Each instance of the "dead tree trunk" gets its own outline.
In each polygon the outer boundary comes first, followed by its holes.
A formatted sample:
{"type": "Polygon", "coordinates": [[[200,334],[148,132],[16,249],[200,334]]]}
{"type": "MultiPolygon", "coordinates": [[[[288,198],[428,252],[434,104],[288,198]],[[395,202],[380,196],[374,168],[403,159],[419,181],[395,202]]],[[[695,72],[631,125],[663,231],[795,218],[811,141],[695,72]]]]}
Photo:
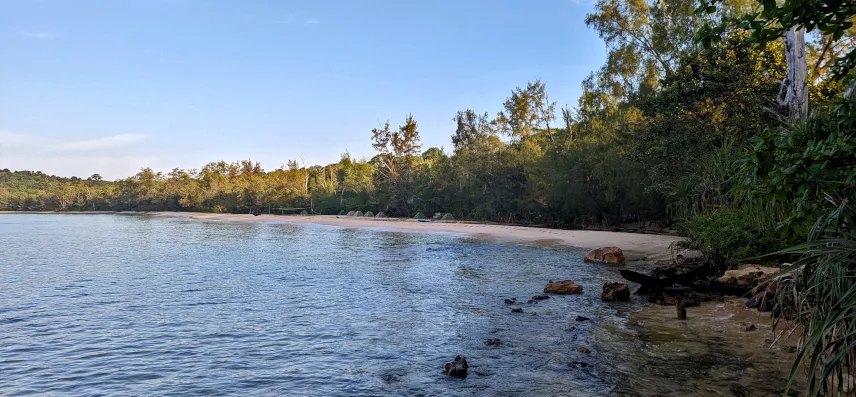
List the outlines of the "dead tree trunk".
{"type": "Polygon", "coordinates": [[[806,57],[805,48],[805,31],[803,27],[798,29],[794,27],[789,30],[785,37],[785,44],[786,58],[788,70],[787,76],[783,82],[777,100],[780,108],[784,110],[785,116],[785,120],[792,123],[807,117],[808,111],[808,82],[806,57]]]}

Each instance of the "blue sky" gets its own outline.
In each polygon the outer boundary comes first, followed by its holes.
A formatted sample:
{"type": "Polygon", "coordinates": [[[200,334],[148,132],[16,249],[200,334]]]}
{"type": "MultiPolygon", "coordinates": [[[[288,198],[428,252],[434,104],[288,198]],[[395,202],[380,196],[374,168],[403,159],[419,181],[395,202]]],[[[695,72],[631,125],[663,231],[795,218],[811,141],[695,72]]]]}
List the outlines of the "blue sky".
{"type": "Polygon", "coordinates": [[[602,64],[606,53],[601,40],[583,22],[592,2],[584,0],[435,0],[431,1],[373,0],[304,1],[252,0],[0,0],[0,168],[33,169],[63,176],[101,174],[110,179],[132,175],[145,165],[164,172],[175,167],[198,168],[210,161],[252,159],[270,171],[301,155],[307,164],[335,163],[346,149],[357,158],[371,158],[370,130],[388,120],[398,126],[411,111],[419,123],[424,148],[442,146],[449,150],[455,111],[470,108],[495,114],[512,89],[538,77],[546,81],[551,100],[575,106],[583,78],[602,64]]]}

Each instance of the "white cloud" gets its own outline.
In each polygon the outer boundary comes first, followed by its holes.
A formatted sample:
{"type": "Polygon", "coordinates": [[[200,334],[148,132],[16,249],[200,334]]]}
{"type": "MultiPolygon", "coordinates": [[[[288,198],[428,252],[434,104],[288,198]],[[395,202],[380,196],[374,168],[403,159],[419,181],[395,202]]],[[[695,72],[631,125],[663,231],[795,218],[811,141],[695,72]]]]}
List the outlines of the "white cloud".
{"type": "Polygon", "coordinates": [[[305,22],[306,25],[315,25],[320,24],[320,21],[316,19],[312,18],[308,19],[305,22]]]}
{"type": "Polygon", "coordinates": [[[137,134],[121,134],[117,135],[87,140],[74,141],[61,143],[50,147],[50,151],[64,152],[83,151],[87,151],[109,149],[113,149],[128,146],[141,141],[145,139],[145,135],[137,134]]]}
{"type": "Polygon", "coordinates": [[[24,31],[20,31],[19,35],[24,37],[38,39],[43,40],[54,39],[58,37],[57,35],[51,32],[43,31],[38,32],[24,31]]]}

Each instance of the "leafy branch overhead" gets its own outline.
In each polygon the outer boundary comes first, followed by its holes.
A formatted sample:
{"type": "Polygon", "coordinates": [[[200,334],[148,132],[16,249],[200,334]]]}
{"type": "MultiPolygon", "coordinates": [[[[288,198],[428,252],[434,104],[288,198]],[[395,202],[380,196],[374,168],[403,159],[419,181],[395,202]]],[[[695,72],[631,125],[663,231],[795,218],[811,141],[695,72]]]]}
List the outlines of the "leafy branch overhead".
{"type": "Polygon", "coordinates": [[[829,40],[823,46],[823,52],[837,52],[837,57],[829,69],[832,79],[839,80],[847,76],[856,66],[856,49],[849,44],[843,48],[835,48],[837,42],[845,39],[849,41],[853,26],[853,19],[856,14],[856,1],[850,0],[823,1],[813,0],[787,0],[780,2],[773,0],[757,0],[756,5],[752,11],[739,16],[735,16],[719,13],[723,0],[701,0],[694,14],[711,16],[699,30],[696,37],[697,41],[708,47],[713,42],[721,40],[730,28],[751,31],[751,40],[762,45],[781,38],[792,28],[803,28],[808,32],[818,32],[829,40]],[[713,17],[720,14],[718,22],[713,17]]]}

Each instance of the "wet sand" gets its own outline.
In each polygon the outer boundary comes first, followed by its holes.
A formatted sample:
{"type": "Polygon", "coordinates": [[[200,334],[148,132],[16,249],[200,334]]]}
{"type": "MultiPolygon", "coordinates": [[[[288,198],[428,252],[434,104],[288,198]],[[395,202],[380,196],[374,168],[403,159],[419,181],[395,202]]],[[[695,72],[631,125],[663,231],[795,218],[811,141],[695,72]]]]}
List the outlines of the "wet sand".
{"type": "Polygon", "coordinates": [[[514,226],[448,221],[419,222],[415,220],[410,220],[387,218],[360,218],[340,216],[296,216],[233,214],[222,214],[179,212],[154,212],[148,214],[157,216],[180,217],[203,220],[236,221],[276,223],[318,224],[351,228],[371,228],[407,232],[427,232],[456,233],[478,238],[507,242],[547,244],[559,244],[588,249],[610,246],[620,247],[629,261],[644,260],[651,261],[672,258],[671,245],[683,239],[677,236],[604,231],[566,230],[535,227],[514,226]]]}

